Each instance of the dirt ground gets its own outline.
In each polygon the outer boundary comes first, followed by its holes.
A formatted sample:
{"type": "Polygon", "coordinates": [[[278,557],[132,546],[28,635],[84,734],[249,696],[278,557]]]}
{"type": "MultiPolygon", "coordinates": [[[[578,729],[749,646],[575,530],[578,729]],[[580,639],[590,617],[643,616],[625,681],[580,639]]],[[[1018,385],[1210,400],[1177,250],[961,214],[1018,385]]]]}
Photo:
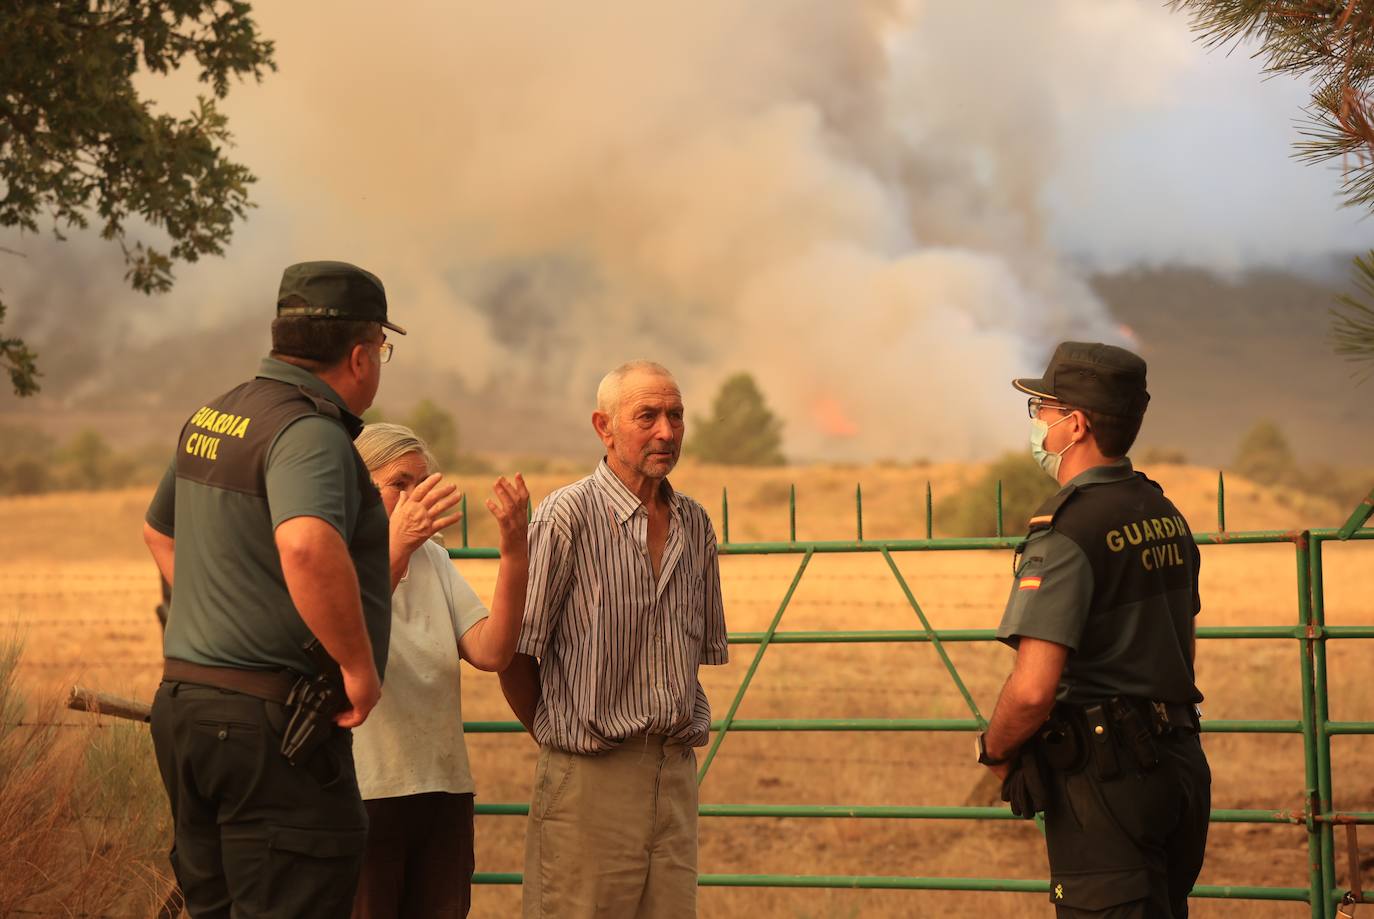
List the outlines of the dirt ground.
{"type": "MultiPolygon", "coordinates": [[[[0,499],[0,629],[16,629],[25,637],[24,678],[33,689],[59,691],[73,683],[148,700],[156,684],[160,655],[156,619],[157,579],[140,543],[139,524],[149,490],[0,499]]],[[[700,869],[705,873],[751,873],[1046,877],[1045,857],[1037,830],[1023,822],[707,818],[702,821],[700,869]]],[[[965,804],[979,777],[967,733],[730,733],[701,789],[703,804],[965,804]]],[[[930,645],[775,645],[766,651],[738,718],[957,718],[969,712],[930,645]]],[[[674,478],[680,490],[700,498],[719,520],[720,485],[729,481],[733,540],[785,538],[787,483],[799,483],[799,537],[848,538],[853,532],[853,485],[864,482],[866,537],[922,536],[924,482],[945,493],[978,474],[973,466],[750,471],[686,467],[674,478]]],[[[921,892],[703,888],[702,916],[881,917],[968,914],[1045,916],[1050,908],[1039,895],[921,892]]],[[[880,555],[815,557],[783,619],[783,630],[919,628],[919,624],[880,555]]],[[[1292,640],[1204,641],[1199,651],[1199,678],[1209,719],[1299,719],[1298,644],[1292,640]]],[[[1290,624],[1296,622],[1296,577],[1292,546],[1208,546],[1203,549],[1203,625],[1290,624]]],[[[899,566],[936,628],[989,628],[997,623],[1009,585],[1005,552],[938,552],[899,555],[899,566]]],[[[1295,735],[1207,735],[1216,808],[1301,809],[1304,785],[1301,743],[1295,735]]],[[[1214,824],[1202,884],[1307,885],[1307,841],[1302,827],[1214,824]]],[[[795,557],[726,557],[722,569],[730,631],[765,630],[801,560],[795,557]]],[[[1232,530],[1339,525],[1348,510],[1228,480],[1228,523],[1232,530]]],[[[537,750],[524,735],[471,735],[468,739],[481,802],[525,801],[537,750]]],[[[1329,546],[1325,554],[1328,621],[1332,624],[1373,624],[1374,543],[1329,546]]],[[[1368,642],[1346,641],[1329,647],[1332,719],[1374,720],[1368,642]]],[[[1333,742],[1335,804],[1340,809],[1374,810],[1374,738],[1340,737],[1333,742]]],[[[1011,662],[1011,651],[995,644],[961,643],[946,646],[982,713],[989,714],[1011,662]]],[[[1183,467],[1152,469],[1199,531],[1215,529],[1215,473],[1183,467]]],[[[478,826],[478,871],[520,871],[523,819],[481,816],[478,826]]],[[[724,716],[757,647],[735,644],[729,665],[702,670],[715,715],[724,716]]],[[[495,677],[464,670],[464,715],[470,720],[509,720],[495,677]]],[[[1195,916],[1306,916],[1304,904],[1199,900],[1195,916]]],[[[507,917],[518,913],[518,888],[479,887],[473,916],[507,917]]],[[[465,560],[457,566],[481,596],[490,598],[497,563],[465,560]]],[[[533,477],[536,498],[569,477],[533,477]]],[[[490,543],[491,525],[473,520],[472,543],[490,543]]],[[[1374,834],[1363,851],[1374,854],[1374,834]]]]}

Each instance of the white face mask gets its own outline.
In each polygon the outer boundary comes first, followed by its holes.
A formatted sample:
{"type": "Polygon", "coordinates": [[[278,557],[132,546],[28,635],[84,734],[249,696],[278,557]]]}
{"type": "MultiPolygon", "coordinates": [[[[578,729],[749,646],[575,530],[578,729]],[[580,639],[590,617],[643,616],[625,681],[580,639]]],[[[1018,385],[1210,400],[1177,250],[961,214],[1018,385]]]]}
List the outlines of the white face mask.
{"type": "Polygon", "coordinates": [[[1045,449],[1044,444],[1049,429],[1067,420],[1072,414],[1066,414],[1051,425],[1040,418],[1032,419],[1031,426],[1030,442],[1032,455],[1040,467],[1051,477],[1058,481],[1058,474],[1063,455],[1073,446],[1073,441],[1058,453],[1051,453],[1045,449]]]}

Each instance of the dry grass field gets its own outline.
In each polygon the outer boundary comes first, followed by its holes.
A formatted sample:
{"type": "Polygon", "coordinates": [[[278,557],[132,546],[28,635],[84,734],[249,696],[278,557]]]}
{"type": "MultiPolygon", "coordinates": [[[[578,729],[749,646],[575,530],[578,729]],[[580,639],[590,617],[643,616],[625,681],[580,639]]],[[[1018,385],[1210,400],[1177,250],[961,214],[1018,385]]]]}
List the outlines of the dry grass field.
{"type": "MultiPolygon", "coordinates": [[[[159,661],[155,576],[138,534],[148,490],[0,499],[0,631],[17,627],[27,640],[20,676],[33,699],[49,698],[74,682],[147,700],[156,685],[159,661]]],[[[1035,826],[1019,822],[707,818],[701,825],[702,872],[1016,877],[1041,880],[1047,868],[1035,826]]],[[[979,779],[968,734],[730,733],[701,790],[703,803],[963,804],[979,779]]],[[[976,477],[979,468],[954,465],[739,471],[683,464],[673,482],[719,517],[721,485],[729,485],[732,541],[786,538],[788,482],[798,484],[798,538],[850,538],[854,532],[853,485],[863,481],[866,538],[922,536],[924,486],[930,480],[938,498],[976,477]]],[[[967,709],[929,645],[776,645],[768,650],[738,714],[740,718],[965,717],[967,709]]],[[[1039,895],[879,891],[731,889],[703,889],[700,914],[707,917],[892,917],[976,914],[1046,916],[1051,909],[1039,895]]],[[[920,627],[880,555],[816,556],[781,624],[782,629],[895,629],[920,627]]],[[[1299,718],[1298,644],[1286,641],[1204,641],[1199,652],[1199,677],[1208,718],[1299,718]]],[[[1296,580],[1292,546],[1211,546],[1203,549],[1203,625],[1289,624],[1296,621],[1296,580]]],[[[899,565],[935,628],[987,628],[997,623],[1009,584],[1004,552],[940,552],[898,555],[899,565]]],[[[1205,740],[1214,771],[1214,807],[1301,809],[1304,783],[1300,740],[1295,736],[1210,735],[1205,740]]],[[[1216,825],[1201,883],[1306,886],[1306,833],[1298,826],[1216,825]]],[[[721,562],[731,631],[765,630],[801,559],[786,557],[727,557],[721,562]]],[[[1334,526],[1350,510],[1229,480],[1227,522],[1231,530],[1334,526]]],[[[536,747],[523,735],[479,735],[469,739],[480,802],[525,800],[532,776],[536,747]]],[[[1373,623],[1374,544],[1329,545],[1325,556],[1329,623],[1373,623]]],[[[1369,643],[1333,642],[1329,653],[1333,719],[1374,720],[1369,643]]],[[[1336,807],[1374,811],[1374,739],[1347,737],[1334,741],[1336,807]]],[[[949,652],[983,713],[989,715],[1012,654],[998,644],[950,644],[949,652]]],[[[1199,531],[1215,529],[1215,472],[1177,466],[1150,468],[1199,531]]],[[[520,871],[523,820],[485,816],[478,821],[478,871],[520,871]]],[[[736,644],[730,665],[702,671],[717,716],[724,715],[757,647],[736,644]]],[[[495,677],[467,670],[464,714],[471,720],[508,720],[495,677]]],[[[1195,902],[1196,916],[1306,916],[1305,904],[1203,901],[1195,902]]],[[[474,917],[517,916],[518,889],[486,886],[477,890],[474,917]]],[[[491,596],[496,563],[464,561],[459,568],[482,596],[491,596]]],[[[472,544],[491,544],[493,530],[481,509],[471,523],[472,544]]],[[[573,476],[532,476],[536,499],[573,476]]],[[[486,483],[463,482],[478,499],[486,483]]],[[[1363,841],[1366,855],[1374,855],[1373,837],[1363,841]]]]}

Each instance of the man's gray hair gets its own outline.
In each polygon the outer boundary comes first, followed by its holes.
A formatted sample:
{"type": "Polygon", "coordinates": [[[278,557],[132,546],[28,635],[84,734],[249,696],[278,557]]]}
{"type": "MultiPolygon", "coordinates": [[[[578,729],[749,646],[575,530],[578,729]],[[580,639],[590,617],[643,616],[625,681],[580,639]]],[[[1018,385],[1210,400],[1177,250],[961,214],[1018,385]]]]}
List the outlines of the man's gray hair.
{"type": "Polygon", "coordinates": [[[425,461],[427,474],[435,471],[436,461],[424,441],[410,429],[401,424],[379,423],[367,424],[355,440],[355,446],[369,471],[375,471],[412,452],[419,452],[425,461]]]}
{"type": "Polygon", "coordinates": [[[663,377],[676,383],[675,377],[665,366],[653,361],[641,359],[626,362],[605,375],[598,386],[596,396],[597,410],[615,420],[620,407],[622,385],[625,378],[633,372],[642,372],[663,377]]]}

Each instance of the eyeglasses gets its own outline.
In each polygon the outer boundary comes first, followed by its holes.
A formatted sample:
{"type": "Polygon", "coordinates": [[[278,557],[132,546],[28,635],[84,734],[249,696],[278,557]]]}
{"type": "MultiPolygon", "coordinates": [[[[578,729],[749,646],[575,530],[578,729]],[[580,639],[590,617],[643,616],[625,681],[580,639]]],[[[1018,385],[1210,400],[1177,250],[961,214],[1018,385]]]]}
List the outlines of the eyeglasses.
{"type": "Polygon", "coordinates": [[[1059,411],[1063,413],[1068,413],[1074,410],[1069,407],[1060,403],[1049,401],[1042,397],[1030,397],[1027,402],[1028,416],[1032,419],[1037,418],[1038,412],[1042,409],[1049,409],[1059,411]]]}
{"type": "Polygon", "coordinates": [[[392,356],[394,348],[393,344],[384,340],[379,346],[379,363],[384,364],[389,362],[392,356]]]}

